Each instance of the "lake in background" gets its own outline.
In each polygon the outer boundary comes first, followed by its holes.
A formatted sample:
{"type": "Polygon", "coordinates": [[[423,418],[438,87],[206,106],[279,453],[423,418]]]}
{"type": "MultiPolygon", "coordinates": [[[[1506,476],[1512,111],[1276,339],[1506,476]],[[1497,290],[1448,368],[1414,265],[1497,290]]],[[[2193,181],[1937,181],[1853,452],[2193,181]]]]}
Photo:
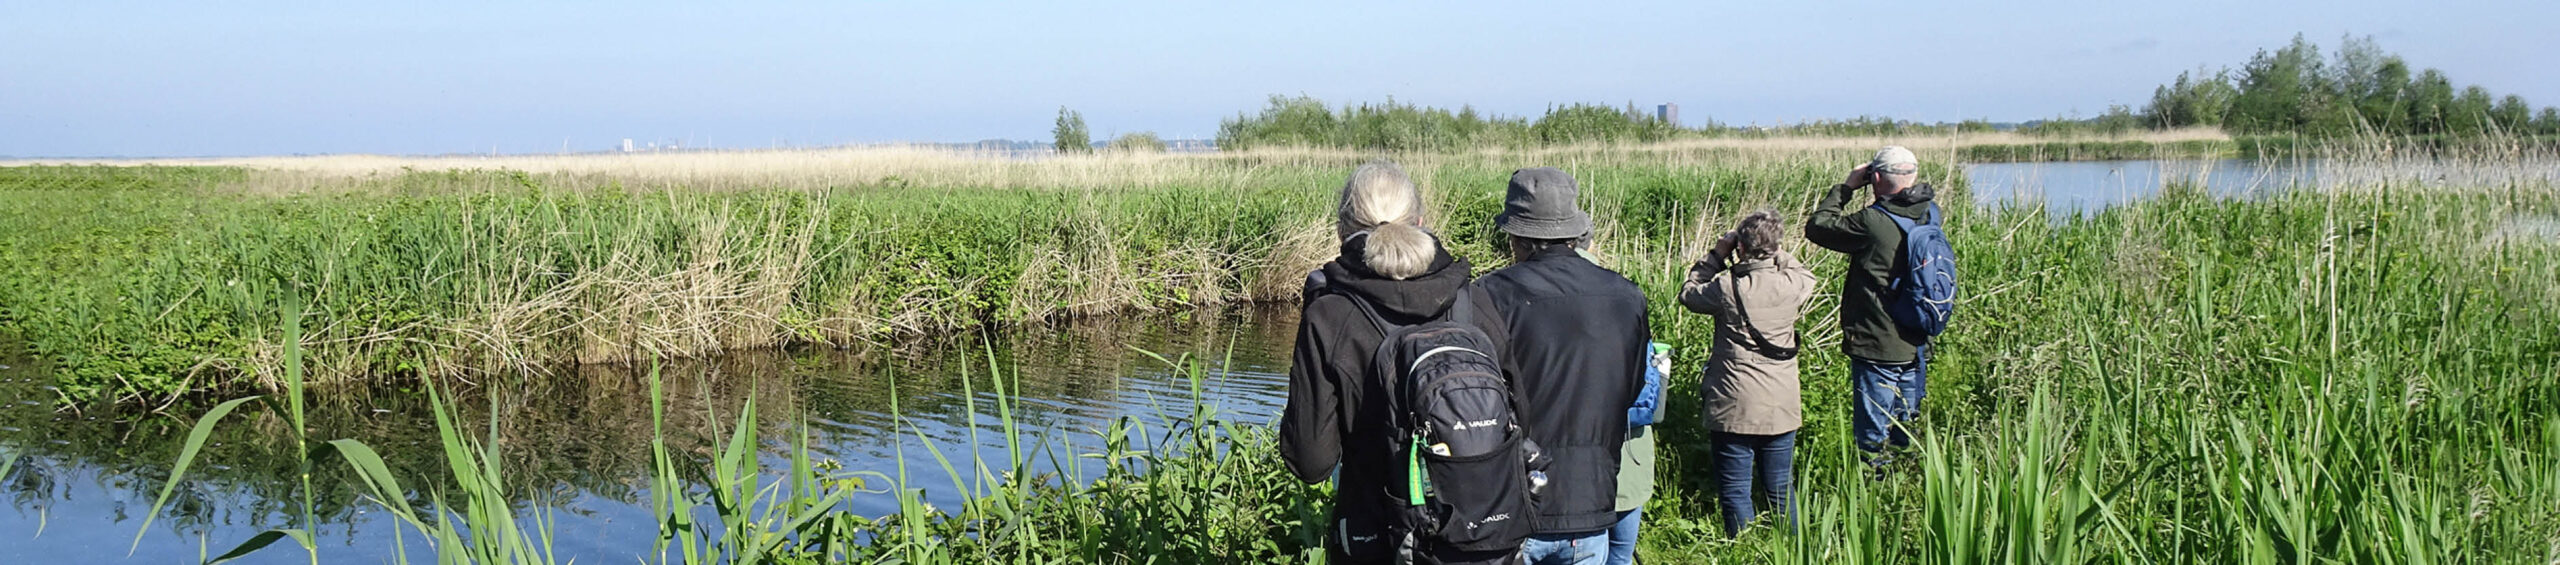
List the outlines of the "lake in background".
{"type": "Polygon", "coordinates": [[[2201,187],[2210,195],[2229,198],[2252,198],[2281,193],[2319,179],[2320,162],[2225,160],[2166,160],[1984,163],[1963,166],[1976,205],[1995,205],[2007,202],[2042,202],[2050,213],[2065,216],[2088,212],[2155,196],[2169,183],[2185,183],[2201,187]]]}
{"type": "Polygon", "coordinates": [[[2261,198],[2304,188],[2326,190],[2340,188],[2460,186],[2471,187],[2547,186],[2560,180],[2560,167],[2550,163],[2452,162],[2429,160],[2363,161],[2349,163],[2315,159],[2189,159],[2169,160],[1972,163],[1962,167],[1976,205],[2041,201],[2048,212],[2058,217],[2076,215],[2156,196],[2166,185],[2184,184],[2201,188],[2207,194],[2222,198],[2261,198]]]}

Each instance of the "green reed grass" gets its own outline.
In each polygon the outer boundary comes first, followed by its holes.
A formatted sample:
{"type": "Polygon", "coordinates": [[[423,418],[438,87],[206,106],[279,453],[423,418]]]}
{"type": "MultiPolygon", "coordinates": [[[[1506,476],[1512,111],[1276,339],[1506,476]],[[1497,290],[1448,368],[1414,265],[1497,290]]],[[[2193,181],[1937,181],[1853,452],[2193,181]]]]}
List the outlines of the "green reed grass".
{"type": "MultiPolygon", "coordinates": [[[[2560,552],[2560,274],[2560,246],[2500,235],[2513,219],[2560,215],[2550,186],[2406,187],[2219,201],[2192,189],[2081,216],[2056,218],[2035,207],[1948,208],[1968,290],[1956,324],[1938,345],[1918,448],[1875,478],[1846,439],[1846,360],[1837,353],[1836,296],[1816,296],[1804,325],[1806,425],[1799,443],[1797,527],[1769,521],[1727,541],[1718,526],[1696,416],[1697,367],[1709,332],[1704,320],[1668,305],[1682,266],[1723,223],[1752,208],[1777,207],[1795,224],[1853,158],[1822,154],[1730,166],[1676,158],[1649,165],[1562,153],[1554,157],[1582,180],[1600,233],[1599,257],[1655,296],[1654,333],[1679,348],[1659,464],[1661,489],[1648,507],[1643,557],[1649,562],[1921,563],[2174,562],[2249,563],[2548,563],[2560,552]]],[[[1318,554],[1329,489],[1299,484],[1280,468],[1270,427],[1239,424],[1198,401],[1208,363],[1169,357],[1195,379],[1192,411],[1110,423],[1100,445],[1044,449],[1014,422],[1009,398],[1020,390],[991,363],[983,377],[996,404],[1009,448],[1002,463],[949,452],[903,418],[898,476],[850,477],[808,458],[802,438],[780,482],[760,483],[752,419],[742,416],[709,464],[676,459],[660,435],[652,455],[662,536],[656,562],[711,562],[766,556],[777,562],[1296,562],[1318,554]],[[954,509],[930,507],[903,466],[919,450],[941,466],[968,502],[954,509]],[[861,488],[898,499],[898,514],[869,518],[824,510],[830,497],[861,488]],[[1067,476],[1030,476],[1024,462],[1046,457],[1067,476]],[[1099,475],[1078,471],[1080,460],[1101,462],[1099,475]]],[[[1442,161],[1413,167],[1432,189],[1432,223],[1457,253],[1488,269],[1502,263],[1490,227],[1504,166],[1442,161]]],[[[456,539],[516,539],[496,514],[455,513],[420,531],[457,531],[456,539]]],[[[1837,255],[1795,246],[1825,281],[1844,268],[1837,255]]],[[[1961,181],[1932,166],[1948,203],[1967,202],[1961,181]]],[[[460,552],[442,536],[424,536],[441,557],[460,552]]],[[[472,460],[477,449],[447,450],[448,459],[472,460]]]]}

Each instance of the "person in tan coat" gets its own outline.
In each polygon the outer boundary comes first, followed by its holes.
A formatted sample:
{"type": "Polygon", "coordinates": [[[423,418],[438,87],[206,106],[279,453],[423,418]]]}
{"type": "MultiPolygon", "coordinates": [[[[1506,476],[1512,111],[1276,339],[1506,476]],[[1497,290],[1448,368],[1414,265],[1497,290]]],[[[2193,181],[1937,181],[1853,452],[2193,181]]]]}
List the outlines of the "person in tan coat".
{"type": "Polygon", "coordinates": [[[1715,317],[1713,344],[1701,378],[1703,424],[1713,437],[1715,474],[1719,479],[1719,497],[1728,536],[1737,534],[1757,518],[1753,494],[1755,485],[1765,494],[1766,506],[1779,510],[1789,526],[1793,524],[1792,463],[1796,432],[1802,423],[1801,389],[1796,360],[1799,343],[1795,327],[1803,303],[1810,297],[1816,283],[1808,267],[1779,248],[1783,231],[1776,213],[1762,210],[1743,217],[1736,228],[1720,237],[1711,252],[1693,265],[1678,299],[1690,311],[1715,317]]]}

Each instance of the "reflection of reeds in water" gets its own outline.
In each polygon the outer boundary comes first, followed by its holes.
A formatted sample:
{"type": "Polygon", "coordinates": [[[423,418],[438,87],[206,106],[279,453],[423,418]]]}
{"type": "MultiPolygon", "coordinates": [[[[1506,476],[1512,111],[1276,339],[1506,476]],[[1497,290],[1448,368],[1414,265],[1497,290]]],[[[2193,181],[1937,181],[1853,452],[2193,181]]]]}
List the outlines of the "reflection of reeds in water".
{"type": "MultiPolygon", "coordinates": [[[[557,369],[551,378],[463,388],[451,392],[451,417],[496,450],[488,454],[505,471],[503,491],[521,507],[567,508],[591,496],[586,505],[647,505],[652,445],[663,446],[679,463],[680,479],[699,483],[710,479],[697,469],[715,459],[747,398],[757,402],[759,434],[782,439],[806,421],[810,456],[852,470],[887,468],[871,451],[888,452],[899,436],[926,432],[955,457],[967,458],[980,446],[963,423],[967,410],[994,411],[997,399],[987,369],[991,355],[1008,373],[1003,395],[1025,441],[1064,451],[1066,436],[1095,437],[1120,414],[1153,415],[1161,406],[1179,414],[1189,395],[1157,360],[1135,349],[1202,354],[1236,346],[1236,365],[1283,369],[1291,327],[1283,311],[1200,311],[1154,316],[1082,319],[882,347],[746,353],[665,364],[663,392],[653,403],[663,410],[665,427],[653,426],[648,371],[605,365],[557,369]],[[903,426],[889,407],[903,403],[903,426]]],[[[131,413],[57,414],[41,404],[0,413],[0,422],[22,431],[0,441],[18,455],[16,507],[39,511],[74,493],[107,486],[106,498],[149,501],[155,497],[188,431],[184,420],[131,413]]],[[[289,417],[271,404],[251,402],[213,429],[162,516],[175,537],[291,525],[297,493],[289,417]]],[[[451,484],[455,472],[426,448],[440,444],[434,413],[414,388],[350,385],[317,388],[308,395],[308,428],[386,448],[383,464],[406,485],[451,484]]],[[[322,524],[349,524],[366,505],[350,468],[323,465],[313,468],[314,517],[322,524]]],[[[459,492],[447,491],[443,501],[414,497],[423,506],[465,503],[459,492]]],[[[1235,414],[1242,421],[1260,421],[1270,414],[1235,414]]],[[[934,488],[934,499],[946,502],[952,491],[934,488]]],[[[149,544],[173,538],[161,532],[149,544]]]]}
{"type": "MultiPolygon", "coordinates": [[[[1089,451],[1065,450],[1068,458],[1098,457],[1106,469],[1099,476],[1036,476],[1021,472],[1033,456],[1059,457],[1056,447],[1033,454],[1014,420],[1019,379],[1004,377],[990,355],[986,375],[1009,454],[994,466],[970,449],[960,464],[917,428],[918,447],[940,465],[965,503],[950,512],[931,506],[900,462],[898,473],[850,472],[813,458],[806,418],[780,428],[789,441],[786,468],[768,469],[757,394],[743,395],[727,427],[710,427],[712,443],[695,458],[671,447],[668,393],[657,369],[646,373],[647,478],[659,534],[645,561],[696,563],[832,562],[900,557],[910,562],[970,561],[1008,556],[1016,560],[1124,561],[1144,556],[1195,560],[1267,553],[1272,539],[1306,541],[1311,530],[1278,524],[1303,524],[1318,515],[1303,503],[1305,489],[1271,464],[1229,446],[1267,446],[1267,430],[1235,427],[1203,398],[1207,366],[1186,355],[1180,361],[1144,354],[1187,374],[1191,401],[1186,417],[1151,421],[1127,417],[1111,423],[1103,444],[1089,451]],[[899,514],[874,518],[841,511],[850,496],[891,492],[899,502],[899,514]],[[1093,535],[1116,541],[1095,545],[1093,535]],[[1223,491],[1256,498],[1221,497],[1223,491]]],[[[366,443],[350,439],[325,441],[326,451],[349,471],[344,484],[390,515],[394,562],[410,561],[408,532],[416,532],[419,548],[445,563],[555,563],[560,555],[552,549],[553,504],[520,501],[498,446],[510,439],[499,431],[500,407],[492,406],[486,436],[472,436],[444,395],[430,387],[429,403],[447,474],[445,481],[403,483],[366,443]],[[423,488],[430,505],[412,506],[406,484],[423,488]]],[[[258,552],[280,539],[296,540],[317,564],[321,551],[312,541],[313,461],[293,453],[304,512],[288,526],[258,533],[215,558],[217,562],[258,552]]],[[[231,410],[259,398],[247,397],[222,403],[197,423],[134,541],[137,545],[197,462],[197,453],[231,410]]],[[[287,340],[285,406],[299,444],[305,427],[297,340],[287,340]]],[[[963,404],[966,421],[975,429],[982,416],[972,404],[963,404]]],[[[907,421],[892,393],[890,419],[907,421]]],[[[963,397],[975,397],[975,380],[963,377],[963,397]]]]}

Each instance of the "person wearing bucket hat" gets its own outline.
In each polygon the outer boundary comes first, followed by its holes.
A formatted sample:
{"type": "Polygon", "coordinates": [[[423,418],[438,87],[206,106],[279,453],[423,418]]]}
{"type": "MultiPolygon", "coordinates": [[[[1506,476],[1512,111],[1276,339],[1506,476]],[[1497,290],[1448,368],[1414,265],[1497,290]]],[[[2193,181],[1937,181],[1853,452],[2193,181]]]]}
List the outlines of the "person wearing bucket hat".
{"type": "Polygon", "coordinates": [[[1568,240],[1582,238],[1590,233],[1591,223],[1588,214],[1577,207],[1578,185],[1569,174],[1550,166],[1515,171],[1506,192],[1504,212],[1495,218],[1498,229],[1511,236],[1532,240],[1568,240]]]}
{"type": "Polygon", "coordinates": [[[1501,359],[1530,436],[1552,457],[1532,536],[1523,546],[1524,557],[1531,564],[1600,564],[1608,551],[1609,529],[1619,521],[1616,508],[1621,450],[1628,431],[1626,415],[1644,383],[1649,330],[1645,296],[1634,282],[1581,256],[1578,251],[1589,244],[1592,220],[1576,203],[1579,190],[1573,177],[1558,169],[1543,167],[1514,171],[1496,224],[1509,240],[1514,263],[1476,281],[1501,314],[1508,339],[1501,359]]]}
{"type": "Polygon", "coordinates": [[[1894,279],[1904,269],[1905,232],[1894,217],[1923,222],[1934,216],[1934,188],[1917,180],[1917,156],[1901,146],[1887,146],[1866,163],[1851,170],[1845,181],[1832,187],[1805,224],[1805,236],[1818,246],[1847,255],[1848,264],[1840,298],[1841,348],[1851,361],[1854,441],[1862,450],[1879,455],[1870,461],[1882,468],[1884,449],[1909,445],[1908,425],[1919,416],[1920,401],[1926,392],[1928,333],[1898,324],[1887,310],[1894,279]],[[1872,191],[1872,205],[1847,208],[1861,188],[1872,191]]]}

